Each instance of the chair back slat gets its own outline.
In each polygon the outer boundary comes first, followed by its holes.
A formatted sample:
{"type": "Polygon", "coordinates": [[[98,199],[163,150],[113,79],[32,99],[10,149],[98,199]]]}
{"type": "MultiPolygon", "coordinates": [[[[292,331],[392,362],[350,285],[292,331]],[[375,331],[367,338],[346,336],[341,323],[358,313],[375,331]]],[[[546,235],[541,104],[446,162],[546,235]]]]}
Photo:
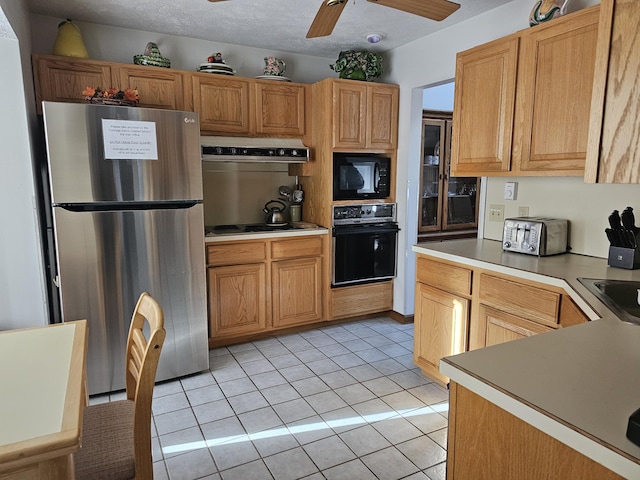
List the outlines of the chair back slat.
{"type": "Polygon", "coordinates": [[[153,471],[151,449],[151,414],[153,391],[158,362],[166,334],[164,327],[164,317],[162,309],[158,302],[148,293],[144,292],[140,296],[133,314],[127,345],[126,364],[126,388],[127,398],[134,401],[134,438],[136,465],[136,479],[153,479],[153,471]],[[145,321],[149,326],[149,334],[147,339],[144,334],[145,321]]]}

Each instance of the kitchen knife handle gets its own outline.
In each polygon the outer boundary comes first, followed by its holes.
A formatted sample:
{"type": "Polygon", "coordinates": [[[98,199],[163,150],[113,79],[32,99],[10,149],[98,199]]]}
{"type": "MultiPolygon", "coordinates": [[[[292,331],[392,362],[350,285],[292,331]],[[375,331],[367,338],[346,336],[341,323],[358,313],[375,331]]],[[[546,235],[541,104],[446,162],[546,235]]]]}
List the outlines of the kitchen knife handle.
{"type": "Polygon", "coordinates": [[[614,231],[610,228],[606,228],[605,231],[607,237],[609,241],[611,246],[619,247],[620,246],[619,241],[616,236],[614,231]]]}
{"type": "Polygon", "coordinates": [[[613,230],[620,230],[622,227],[620,215],[618,210],[615,210],[609,215],[608,220],[610,225],[613,230]]]}

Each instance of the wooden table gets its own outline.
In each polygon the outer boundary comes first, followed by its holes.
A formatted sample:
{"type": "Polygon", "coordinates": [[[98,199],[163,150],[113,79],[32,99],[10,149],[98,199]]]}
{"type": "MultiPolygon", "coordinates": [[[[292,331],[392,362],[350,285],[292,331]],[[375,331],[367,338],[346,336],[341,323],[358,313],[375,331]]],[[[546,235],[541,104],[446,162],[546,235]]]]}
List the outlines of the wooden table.
{"type": "Polygon", "coordinates": [[[61,479],[74,478],[72,453],[80,448],[82,428],[82,413],[87,401],[85,382],[86,353],[88,332],[86,319],[42,327],[0,332],[0,479],[61,479]]]}

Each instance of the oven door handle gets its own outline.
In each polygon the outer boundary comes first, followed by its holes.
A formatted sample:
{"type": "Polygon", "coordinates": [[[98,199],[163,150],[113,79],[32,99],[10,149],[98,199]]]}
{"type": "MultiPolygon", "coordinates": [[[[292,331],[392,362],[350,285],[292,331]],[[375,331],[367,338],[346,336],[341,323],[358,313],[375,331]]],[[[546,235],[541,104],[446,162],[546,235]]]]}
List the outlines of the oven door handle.
{"type": "Polygon", "coordinates": [[[397,224],[393,223],[392,224],[376,225],[343,225],[332,228],[332,236],[334,237],[357,234],[370,234],[391,233],[398,232],[400,229],[397,224]]]}

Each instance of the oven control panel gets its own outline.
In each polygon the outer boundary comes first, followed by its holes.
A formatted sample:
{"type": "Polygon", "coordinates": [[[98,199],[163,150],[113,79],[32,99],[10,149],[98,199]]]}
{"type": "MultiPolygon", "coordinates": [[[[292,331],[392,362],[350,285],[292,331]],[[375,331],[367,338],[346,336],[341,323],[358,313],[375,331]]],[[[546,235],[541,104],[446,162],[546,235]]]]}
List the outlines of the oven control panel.
{"type": "Polygon", "coordinates": [[[333,206],[333,225],[348,225],[366,223],[396,222],[396,203],[374,203],[372,204],[342,205],[333,206]]]}

